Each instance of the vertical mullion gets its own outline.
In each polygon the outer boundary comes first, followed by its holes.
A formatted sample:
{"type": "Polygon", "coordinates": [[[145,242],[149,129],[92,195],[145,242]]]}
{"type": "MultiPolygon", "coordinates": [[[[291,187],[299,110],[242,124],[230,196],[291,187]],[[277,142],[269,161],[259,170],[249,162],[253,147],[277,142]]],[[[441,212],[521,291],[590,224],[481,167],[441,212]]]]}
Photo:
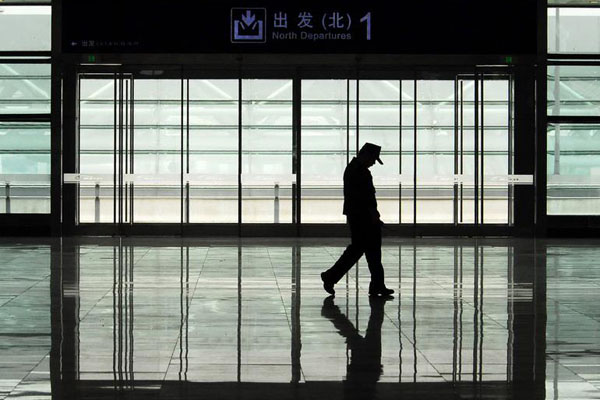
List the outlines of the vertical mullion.
{"type": "Polygon", "coordinates": [[[183,183],[184,177],[184,88],[185,82],[184,80],[182,71],[179,71],[182,75],[180,78],[180,223],[180,229],[183,229],[184,217],[184,187],[183,183]]]}
{"type": "MultiPolygon", "coordinates": [[[[460,82],[460,140],[460,175],[464,177],[464,80],[461,79],[460,82]]],[[[459,193],[460,201],[459,205],[460,211],[460,223],[464,222],[464,182],[461,178],[460,185],[460,195],[459,193]]]]}
{"type": "Polygon", "coordinates": [[[478,78],[476,73],[474,79],[474,136],[474,153],[473,157],[474,163],[474,225],[478,225],[479,221],[479,166],[478,162],[479,146],[478,133],[479,135],[479,83],[478,78]]]}
{"type": "Polygon", "coordinates": [[[398,198],[399,224],[403,223],[402,222],[402,162],[402,130],[403,126],[402,122],[402,81],[400,78],[399,83],[399,150],[398,148],[399,156],[399,174],[400,178],[399,183],[399,200],[398,198]]]}
{"type": "MultiPolygon", "coordinates": [[[[358,155],[359,149],[359,128],[360,120],[359,116],[360,112],[359,113],[360,80],[357,73],[356,86],[356,145],[355,154],[358,155]]],[[[357,260],[355,270],[356,274],[355,281],[356,285],[355,289],[356,297],[356,328],[359,329],[358,320],[359,315],[358,311],[359,303],[359,263],[357,260]]]]}
{"type": "MultiPolygon", "coordinates": [[[[459,84],[457,75],[454,82],[454,174],[455,176],[459,174],[458,167],[459,169],[458,158],[458,129],[459,131],[458,122],[459,121],[458,112],[459,108],[458,101],[459,96],[458,91],[459,84]]],[[[456,180],[453,185],[453,220],[455,225],[459,224],[458,223],[458,183],[456,180]]]]}
{"type": "MultiPolygon", "coordinates": [[[[242,356],[241,352],[242,322],[242,273],[243,249],[241,245],[238,248],[238,260],[237,287],[238,291],[237,314],[238,318],[237,319],[237,382],[240,383],[242,378],[241,373],[241,360],[242,356]]],[[[240,80],[240,88],[241,86],[241,78],[240,80]]],[[[241,102],[241,95],[240,100],[241,102]]]]}
{"type": "Polygon", "coordinates": [[[356,148],[355,153],[357,156],[359,149],[359,125],[360,121],[359,116],[359,93],[360,81],[358,77],[357,76],[356,85],[356,148]]]}
{"type": "Polygon", "coordinates": [[[350,158],[349,160],[350,148],[350,79],[347,79],[347,86],[346,107],[347,105],[346,116],[346,164],[349,164],[350,158]]]}
{"type": "Polygon", "coordinates": [[[302,80],[297,76],[293,78],[292,100],[292,121],[293,125],[292,132],[292,172],[295,176],[296,180],[292,185],[292,221],[296,226],[296,233],[299,237],[300,232],[301,218],[301,181],[302,175],[301,171],[302,161],[301,138],[301,117],[302,95],[302,80]]]}
{"type": "MultiPolygon", "coordinates": [[[[81,173],[80,163],[81,147],[80,142],[81,144],[81,80],[78,74],[77,77],[77,87],[78,85],[76,101],[77,105],[77,113],[76,136],[76,144],[77,148],[75,156],[77,169],[74,171],[81,173]]],[[[81,219],[80,216],[81,204],[80,197],[81,193],[80,184],[77,184],[76,205],[76,224],[80,224],[79,223],[81,219]]],[[[97,194],[100,196],[100,193],[97,194]]]]}
{"type": "Polygon", "coordinates": [[[238,81],[238,236],[241,236],[242,212],[242,181],[241,177],[242,169],[242,114],[243,109],[242,104],[242,94],[243,96],[242,87],[242,78],[239,78],[238,81]]]}
{"type": "Polygon", "coordinates": [[[119,229],[123,228],[122,227],[123,219],[123,187],[124,181],[123,158],[123,75],[121,72],[119,75],[119,138],[118,142],[119,160],[119,229]]]}
{"type": "Polygon", "coordinates": [[[188,79],[186,80],[187,84],[186,89],[187,90],[186,97],[186,145],[185,149],[186,165],[186,172],[188,179],[186,182],[186,191],[185,198],[186,196],[185,207],[185,222],[190,223],[190,186],[189,182],[190,164],[190,104],[190,80],[188,79]]]}
{"type": "MultiPolygon", "coordinates": [[[[130,173],[134,176],[135,172],[134,168],[135,142],[135,118],[134,120],[135,112],[135,100],[134,83],[134,79],[131,75],[130,82],[130,173]]],[[[134,198],[134,186],[135,178],[130,185],[130,223],[133,224],[134,220],[134,207],[135,203],[134,198]]]]}
{"type": "MultiPolygon", "coordinates": [[[[124,111],[124,147],[125,149],[123,163],[124,161],[124,170],[125,175],[129,175],[129,165],[128,161],[129,155],[129,80],[124,80],[125,86],[124,111]]],[[[129,199],[128,192],[129,188],[129,184],[126,180],[124,191],[124,221],[127,222],[128,220],[128,203],[129,199]]]]}
{"type": "MultiPolygon", "coordinates": [[[[513,75],[511,72],[508,77],[508,172],[509,176],[513,174],[513,102],[513,75]]],[[[514,191],[514,187],[511,183],[508,186],[508,224],[511,225],[513,224],[514,214],[514,205],[513,201],[514,191]]]]}
{"type": "Polygon", "coordinates": [[[484,191],[485,177],[484,179],[485,173],[484,165],[485,157],[485,144],[484,140],[485,128],[485,95],[484,90],[485,82],[485,78],[483,74],[480,75],[481,81],[481,95],[480,106],[481,110],[480,115],[481,120],[480,139],[481,144],[480,159],[480,182],[481,192],[480,201],[481,223],[484,224],[485,223],[484,214],[484,205],[485,195],[484,191]]]}
{"type": "Polygon", "coordinates": [[[113,103],[114,107],[113,124],[113,224],[117,224],[117,185],[118,187],[117,178],[117,154],[118,150],[117,139],[117,111],[118,105],[117,86],[118,82],[117,80],[117,76],[115,73],[113,80],[113,86],[114,84],[113,93],[113,103]]]}
{"type": "Polygon", "coordinates": [[[414,113],[413,146],[413,223],[416,229],[417,217],[417,121],[418,123],[417,96],[418,92],[417,88],[417,84],[418,80],[414,79],[414,96],[413,101],[414,113]]]}

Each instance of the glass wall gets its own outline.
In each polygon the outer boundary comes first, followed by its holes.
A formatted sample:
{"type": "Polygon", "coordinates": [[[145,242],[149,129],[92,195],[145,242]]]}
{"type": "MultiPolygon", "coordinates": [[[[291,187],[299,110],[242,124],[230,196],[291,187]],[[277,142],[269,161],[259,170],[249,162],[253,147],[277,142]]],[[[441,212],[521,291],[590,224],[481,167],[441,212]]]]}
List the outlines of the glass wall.
{"type": "Polygon", "coordinates": [[[567,54],[590,53],[596,53],[600,52],[600,40],[591,40],[591,38],[600,38],[600,9],[590,7],[586,8],[570,7],[552,7],[548,9],[548,53],[563,53],[567,54]]]}
{"type": "Polygon", "coordinates": [[[600,215],[600,125],[576,124],[551,124],[548,128],[548,141],[547,145],[548,153],[547,163],[548,177],[548,215],[600,215]]]}
{"type": "Polygon", "coordinates": [[[547,215],[600,215],[600,68],[597,64],[600,59],[600,9],[584,1],[559,2],[550,2],[548,10],[548,50],[549,54],[547,82],[547,113],[548,117],[547,136],[547,215]],[[564,54],[587,58],[581,61],[564,61],[560,59],[564,54]],[[559,4],[572,6],[560,8],[559,4]]]}
{"type": "Polygon", "coordinates": [[[51,6],[25,5],[24,6],[14,4],[10,6],[4,6],[0,5],[0,51],[49,51],[51,48],[51,6]]]}
{"type": "MultiPolygon", "coordinates": [[[[0,63],[0,214],[50,214],[50,65],[39,59],[29,59],[23,56],[23,62],[0,63]]],[[[13,16],[20,15],[15,8],[27,7],[0,7],[0,52],[14,50],[16,45],[21,51],[30,49],[24,44],[15,39],[16,28],[10,35],[12,41],[6,41],[2,32],[5,28],[4,22],[13,24],[14,20],[13,16]]],[[[21,14],[28,10],[21,10],[21,14]]]]}
{"type": "Polygon", "coordinates": [[[549,116],[594,116],[600,114],[600,67],[594,66],[552,65],[548,67],[548,91],[547,112],[549,116]]]}
{"type": "Polygon", "coordinates": [[[4,63],[0,62],[0,214],[50,214],[50,70],[49,58],[43,58],[36,54],[27,52],[49,51],[51,47],[51,7],[43,5],[20,5],[13,0],[0,4],[0,56],[5,52],[21,52],[20,56],[4,63]]]}
{"type": "Polygon", "coordinates": [[[17,214],[50,213],[50,123],[20,122],[0,122],[0,182],[3,200],[0,204],[0,213],[17,214]]]}

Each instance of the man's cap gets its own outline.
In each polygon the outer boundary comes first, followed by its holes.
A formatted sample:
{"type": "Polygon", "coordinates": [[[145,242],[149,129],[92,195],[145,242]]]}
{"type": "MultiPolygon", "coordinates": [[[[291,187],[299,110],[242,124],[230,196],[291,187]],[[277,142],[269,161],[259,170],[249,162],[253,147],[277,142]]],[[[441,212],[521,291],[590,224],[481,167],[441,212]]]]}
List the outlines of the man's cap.
{"type": "Polygon", "coordinates": [[[383,165],[383,163],[380,158],[381,146],[371,143],[365,143],[362,147],[359,152],[359,154],[367,154],[373,156],[379,164],[383,165]]]}

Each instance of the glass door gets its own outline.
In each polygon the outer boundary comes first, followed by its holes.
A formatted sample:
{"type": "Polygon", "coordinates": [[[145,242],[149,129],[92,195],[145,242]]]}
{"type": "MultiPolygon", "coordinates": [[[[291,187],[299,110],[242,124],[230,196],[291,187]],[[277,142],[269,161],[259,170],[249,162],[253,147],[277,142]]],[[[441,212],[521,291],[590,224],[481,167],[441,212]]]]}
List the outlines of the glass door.
{"type": "Polygon", "coordinates": [[[455,224],[512,224],[512,211],[513,189],[511,178],[513,167],[512,81],[510,75],[494,75],[479,74],[467,76],[458,76],[455,82],[455,94],[454,171],[454,204],[455,224]]]}
{"type": "Polygon", "coordinates": [[[78,223],[122,223],[130,221],[132,216],[132,199],[131,192],[133,188],[129,183],[128,179],[133,170],[130,154],[132,147],[132,128],[133,81],[130,75],[113,74],[111,75],[89,75],[81,78],[79,82],[79,121],[78,160],[79,174],[74,177],[65,177],[65,182],[73,181],[78,182],[78,223]]]}
{"type": "Polygon", "coordinates": [[[145,223],[178,223],[182,221],[182,168],[183,164],[182,137],[183,126],[181,93],[183,85],[182,80],[134,79],[131,75],[122,74],[82,76],[80,80],[79,131],[79,196],[78,223],[101,223],[122,224],[145,223]]]}
{"type": "Polygon", "coordinates": [[[343,223],[343,169],[366,141],[381,144],[383,164],[372,168],[382,220],[389,224],[440,224],[451,225],[512,224],[513,177],[512,79],[509,74],[442,75],[435,79],[368,80],[300,80],[297,87],[291,79],[183,79],[177,73],[160,77],[118,73],[81,75],[79,82],[79,114],[78,169],[78,223],[83,224],[264,224],[294,224],[298,215],[302,224],[343,223]],[[294,110],[300,114],[300,130],[294,130],[294,110]],[[295,102],[294,90],[299,90],[299,101],[295,102]]]}
{"type": "Polygon", "coordinates": [[[176,79],[113,74],[80,75],[78,173],[64,181],[79,184],[79,223],[138,224],[176,224],[199,223],[219,224],[244,223],[292,223],[295,183],[295,173],[293,169],[292,80],[248,79],[176,79]]]}

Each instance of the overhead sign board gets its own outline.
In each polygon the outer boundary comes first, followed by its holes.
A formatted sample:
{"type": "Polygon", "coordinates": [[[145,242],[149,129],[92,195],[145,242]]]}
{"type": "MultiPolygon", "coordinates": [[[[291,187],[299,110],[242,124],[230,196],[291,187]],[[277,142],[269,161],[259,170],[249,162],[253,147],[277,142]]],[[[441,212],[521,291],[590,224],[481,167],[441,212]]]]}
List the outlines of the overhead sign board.
{"type": "Polygon", "coordinates": [[[63,0],[62,29],[64,52],[79,53],[99,52],[114,53],[313,53],[400,54],[532,54],[536,52],[537,34],[536,0],[506,0],[494,3],[478,0],[443,0],[403,2],[375,1],[368,2],[316,1],[307,0],[299,4],[268,0],[257,2],[211,2],[165,1],[63,0]]]}

